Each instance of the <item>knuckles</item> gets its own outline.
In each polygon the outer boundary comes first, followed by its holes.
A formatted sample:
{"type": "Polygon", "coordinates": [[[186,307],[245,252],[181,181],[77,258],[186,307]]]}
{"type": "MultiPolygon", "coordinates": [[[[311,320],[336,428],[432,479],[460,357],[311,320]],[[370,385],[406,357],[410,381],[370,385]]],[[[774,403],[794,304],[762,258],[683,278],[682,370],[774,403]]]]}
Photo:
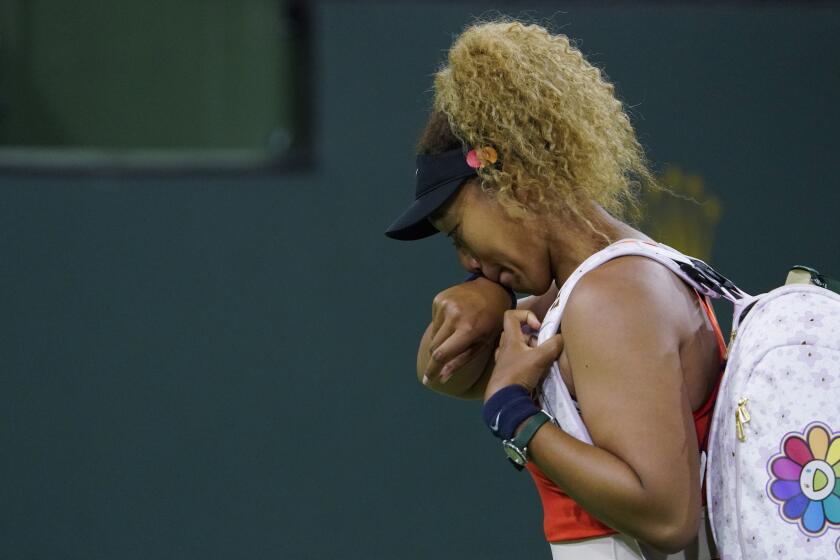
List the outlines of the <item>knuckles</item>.
{"type": "Polygon", "coordinates": [[[437,313],[444,313],[448,316],[456,316],[462,313],[463,309],[462,303],[460,302],[445,291],[437,294],[433,300],[433,311],[437,313]]]}
{"type": "Polygon", "coordinates": [[[462,302],[448,297],[436,297],[433,303],[433,312],[434,316],[442,315],[445,320],[453,320],[458,321],[457,330],[461,331],[467,334],[472,334],[477,332],[478,314],[472,310],[469,306],[465,306],[462,302]]]}

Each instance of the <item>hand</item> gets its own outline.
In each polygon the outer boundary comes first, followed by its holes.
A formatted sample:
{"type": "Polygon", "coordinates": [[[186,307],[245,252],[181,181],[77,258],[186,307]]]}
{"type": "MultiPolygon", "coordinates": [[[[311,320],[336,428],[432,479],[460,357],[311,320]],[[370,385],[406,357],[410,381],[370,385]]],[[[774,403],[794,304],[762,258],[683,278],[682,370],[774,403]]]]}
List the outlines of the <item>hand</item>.
{"type": "Polygon", "coordinates": [[[540,322],[532,311],[525,310],[511,310],[504,313],[504,328],[495,357],[495,367],[486,388],[484,397],[485,403],[496,391],[513,384],[520,384],[532,393],[546,373],[549,365],[559,357],[563,349],[563,340],[561,335],[556,335],[537,346],[534,331],[539,329],[540,322]]]}
{"type": "Polygon", "coordinates": [[[501,330],[503,317],[510,304],[510,297],[503,287],[485,278],[479,278],[472,281],[456,285],[441,292],[433,299],[430,356],[426,369],[424,383],[438,377],[441,384],[447,382],[455,372],[469,362],[478,352],[495,344],[501,330]]]}

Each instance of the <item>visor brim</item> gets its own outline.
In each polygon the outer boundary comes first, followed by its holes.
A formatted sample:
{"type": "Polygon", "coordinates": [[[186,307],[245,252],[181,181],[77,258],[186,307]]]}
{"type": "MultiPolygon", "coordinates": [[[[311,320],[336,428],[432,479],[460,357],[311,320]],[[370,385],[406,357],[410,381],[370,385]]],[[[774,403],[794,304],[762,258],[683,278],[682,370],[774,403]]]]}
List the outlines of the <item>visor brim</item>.
{"type": "Polygon", "coordinates": [[[389,226],[384,234],[390,238],[400,240],[416,240],[428,237],[439,232],[428,220],[429,216],[441,207],[455,194],[458,189],[469,177],[462,177],[443,184],[414,201],[412,205],[389,226]]]}

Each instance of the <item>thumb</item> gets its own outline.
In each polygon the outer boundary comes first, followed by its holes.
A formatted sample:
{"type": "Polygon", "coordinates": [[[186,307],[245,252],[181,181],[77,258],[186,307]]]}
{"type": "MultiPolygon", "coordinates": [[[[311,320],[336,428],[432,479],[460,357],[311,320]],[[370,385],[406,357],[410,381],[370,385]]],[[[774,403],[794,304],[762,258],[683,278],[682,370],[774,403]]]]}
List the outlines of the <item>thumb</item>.
{"type": "Polygon", "coordinates": [[[564,347],[562,335],[558,334],[548,339],[537,347],[535,350],[539,353],[541,362],[543,362],[547,365],[558,359],[564,347]]]}

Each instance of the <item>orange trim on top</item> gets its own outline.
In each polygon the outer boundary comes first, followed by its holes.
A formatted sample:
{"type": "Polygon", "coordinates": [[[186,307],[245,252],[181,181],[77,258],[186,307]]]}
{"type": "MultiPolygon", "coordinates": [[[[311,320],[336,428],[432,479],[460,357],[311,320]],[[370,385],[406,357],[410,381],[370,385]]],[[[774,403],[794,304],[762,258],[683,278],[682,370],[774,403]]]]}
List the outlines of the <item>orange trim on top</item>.
{"type": "Polygon", "coordinates": [[[703,297],[696,289],[694,290],[703,306],[715,332],[720,352],[721,360],[725,360],[727,349],[726,342],[710,301],[708,297],[703,297]]]}

